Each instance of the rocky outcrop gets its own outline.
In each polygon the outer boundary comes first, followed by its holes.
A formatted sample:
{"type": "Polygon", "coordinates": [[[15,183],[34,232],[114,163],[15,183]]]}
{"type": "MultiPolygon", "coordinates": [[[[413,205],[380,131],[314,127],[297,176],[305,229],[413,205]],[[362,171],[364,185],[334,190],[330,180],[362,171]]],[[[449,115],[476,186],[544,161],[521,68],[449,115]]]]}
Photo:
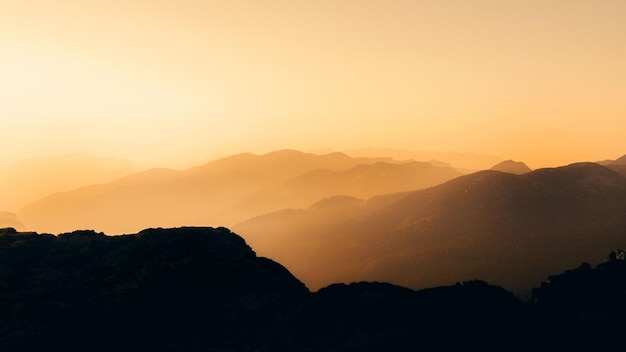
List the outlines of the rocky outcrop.
{"type": "Polygon", "coordinates": [[[288,317],[309,293],[305,286],[280,265],[268,259],[257,257],[243,239],[224,228],[146,229],[135,235],[113,237],[91,231],[77,231],[57,236],[31,233],[20,233],[12,229],[0,230],[0,345],[10,351],[49,349],[62,351],[83,350],[151,350],[195,350],[199,345],[238,350],[246,346],[268,346],[278,339],[288,317]]]}
{"type": "Polygon", "coordinates": [[[534,291],[529,303],[524,303],[503,288],[475,280],[417,291],[383,282],[360,282],[349,284],[334,284],[312,293],[278,263],[255,255],[242,238],[224,228],[148,229],[134,235],[113,237],[91,231],[77,231],[59,236],[19,232],[14,229],[0,229],[0,346],[6,351],[144,351],[309,351],[456,350],[514,350],[592,348],[617,347],[624,333],[626,306],[623,251],[612,252],[607,262],[595,268],[587,265],[554,277],[534,291]]]}

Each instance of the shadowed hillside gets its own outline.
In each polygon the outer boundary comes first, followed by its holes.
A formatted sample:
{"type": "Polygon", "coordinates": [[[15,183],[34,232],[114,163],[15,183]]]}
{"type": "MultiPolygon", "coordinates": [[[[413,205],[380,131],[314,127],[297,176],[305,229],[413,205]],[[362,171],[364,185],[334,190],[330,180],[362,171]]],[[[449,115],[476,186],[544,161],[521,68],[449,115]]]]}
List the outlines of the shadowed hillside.
{"type": "Polygon", "coordinates": [[[626,177],[626,155],[623,156],[615,160],[609,160],[602,163],[602,164],[619,173],[623,176],[626,177]]]}
{"type": "Polygon", "coordinates": [[[457,178],[444,184],[420,191],[377,197],[364,201],[338,202],[333,199],[305,210],[287,210],[251,219],[233,227],[260,253],[280,261],[311,288],[315,289],[332,283],[366,280],[386,281],[416,289],[453,283],[478,277],[519,293],[527,291],[551,273],[558,272],[582,262],[599,263],[607,252],[626,244],[626,179],[617,172],[594,163],[580,163],[558,168],[537,170],[523,175],[485,171],[457,178]]]}
{"type": "Polygon", "coordinates": [[[291,207],[305,207],[325,196],[340,193],[380,194],[393,190],[411,190],[443,182],[461,174],[449,167],[436,167],[427,163],[411,163],[395,164],[388,159],[383,163],[380,159],[352,158],[340,153],[317,155],[288,150],[284,150],[263,155],[241,154],[211,162],[202,166],[185,170],[154,169],[124,177],[109,183],[95,185],[48,196],[20,210],[17,215],[29,229],[57,233],[77,228],[94,228],[113,234],[131,233],[146,227],[157,226],[167,227],[189,225],[203,225],[222,226],[245,220],[253,216],[291,207]]]}
{"type": "Polygon", "coordinates": [[[479,349],[484,350],[514,350],[589,348],[618,347],[624,332],[626,273],[623,251],[612,252],[608,261],[593,269],[587,264],[553,277],[534,290],[528,302],[522,303],[510,292],[480,280],[474,280],[416,291],[382,282],[364,282],[331,285],[313,293],[279,264],[256,255],[242,238],[224,228],[187,228],[149,229],[133,235],[111,237],[91,231],[76,231],[57,236],[0,229],[0,343],[6,351],[139,351],[350,351],[479,349]]]}

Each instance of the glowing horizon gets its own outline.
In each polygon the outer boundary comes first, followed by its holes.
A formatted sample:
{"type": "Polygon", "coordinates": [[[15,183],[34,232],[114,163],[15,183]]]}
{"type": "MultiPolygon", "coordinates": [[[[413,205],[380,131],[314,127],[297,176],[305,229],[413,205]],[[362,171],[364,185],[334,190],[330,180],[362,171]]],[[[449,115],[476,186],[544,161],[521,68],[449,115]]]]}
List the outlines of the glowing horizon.
{"type": "Polygon", "coordinates": [[[52,2],[0,0],[0,128],[2,132],[0,165],[24,158],[83,151],[100,156],[121,157],[149,165],[186,166],[215,157],[242,152],[264,153],[280,149],[309,150],[319,148],[339,150],[367,147],[486,153],[525,162],[532,168],[616,158],[626,153],[626,141],[621,135],[626,128],[626,80],[625,3],[621,1],[279,1],[103,1],[81,2],[60,0],[52,2]]]}

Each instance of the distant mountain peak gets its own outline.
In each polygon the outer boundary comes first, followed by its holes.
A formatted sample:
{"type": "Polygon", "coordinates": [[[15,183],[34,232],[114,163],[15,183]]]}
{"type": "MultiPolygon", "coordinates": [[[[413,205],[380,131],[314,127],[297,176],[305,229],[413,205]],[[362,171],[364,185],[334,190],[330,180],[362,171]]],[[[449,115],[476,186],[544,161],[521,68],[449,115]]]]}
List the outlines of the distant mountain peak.
{"type": "Polygon", "coordinates": [[[498,171],[515,174],[523,174],[533,171],[526,164],[522,162],[518,162],[511,160],[506,160],[497,164],[490,168],[490,170],[498,171]]]}
{"type": "Polygon", "coordinates": [[[611,163],[613,165],[626,165],[626,154],[625,154],[611,163]]]}

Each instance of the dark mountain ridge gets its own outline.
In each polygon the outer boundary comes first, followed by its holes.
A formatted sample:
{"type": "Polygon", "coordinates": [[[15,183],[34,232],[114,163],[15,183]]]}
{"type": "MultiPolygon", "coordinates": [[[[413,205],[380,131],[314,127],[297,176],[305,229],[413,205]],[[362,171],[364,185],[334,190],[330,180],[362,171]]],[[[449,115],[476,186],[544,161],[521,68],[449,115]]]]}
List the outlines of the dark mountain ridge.
{"type": "Polygon", "coordinates": [[[112,350],[194,350],[199,345],[208,345],[226,350],[237,350],[243,337],[249,345],[270,345],[283,327],[282,322],[309,293],[305,286],[280,265],[268,259],[257,257],[242,238],[223,228],[180,228],[176,229],[147,229],[135,235],[109,236],[91,231],[77,231],[57,236],[31,233],[19,233],[12,229],[0,230],[0,344],[8,350],[112,350]],[[245,324],[238,318],[246,316],[245,324]]]}
{"type": "Polygon", "coordinates": [[[626,263],[623,250],[612,252],[606,262],[594,268],[585,263],[577,269],[553,276],[534,291],[528,301],[519,301],[511,292],[479,280],[474,280],[416,291],[382,282],[363,282],[331,285],[313,293],[278,263],[257,256],[242,238],[224,228],[146,229],[135,235],[109,236],[91,231],[77,231],[56,236],[0,228],[0,346],[9,351],[32,351],[46,349],[69,351],[138,351],[362,351],[469,348],[487,350],[527,350],[531,348],[599,348],[620,346],[626,320],[626,263]]]}

